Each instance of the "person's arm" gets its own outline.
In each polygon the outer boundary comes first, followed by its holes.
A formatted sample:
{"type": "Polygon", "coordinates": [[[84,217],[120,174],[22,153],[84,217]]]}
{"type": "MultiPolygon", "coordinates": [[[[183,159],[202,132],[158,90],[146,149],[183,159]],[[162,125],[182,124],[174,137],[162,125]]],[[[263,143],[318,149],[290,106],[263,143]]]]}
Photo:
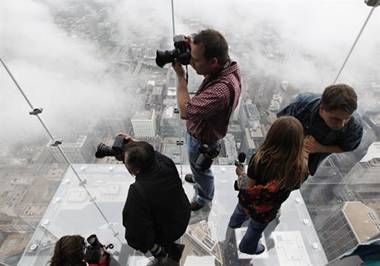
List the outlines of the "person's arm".
{"type": "Polygon", "coordinates": [[[177,102],[181,119],[187,119],[186,103],[190,100],[190,95],[189,95],[187,83],[184,69],[183,68],[180,63],[175,63],[174,65],[173,63],[173,68],[176,73],[177,79],[177,102]]]}
{"type": "Polygon", "coordinates": [[[153,219],[150,209],[147,202],[144,199],[132,184],[129,189],[128,194],[126,205],[123,211],[123,224],[125,228],[125,235],[128,245],[144,253],[153,248],[154,245],[155,235],[153,219]]]}
{"type": "MultiPolygon", "coordinates": [[[[237,188],[242,189],[243,189],[247,187],[252,186],[256,184],[256,182],[253,177],[249,176],[245,171],[244,165],[236,165],[236,167],[235,172],[238,178],[238,182],[240,186],[237,188]]],[[[251,176],[252,174],[252,170],[248,168],[248,172],[251,176]]]]}
{"type": "Polygon", "coordinates": [[[340,153],[345,152],[340,146],[336,145],[323,145],[318,142],[313,136],[309,135],[305,137],[304,142],[304,150],[308,153],[310,154],[315,153],[340,153]]]}
{"type": "MultiPolygon", "coordinates": [[[[238,195],[239,203],[243,208],[244,212],[249,216],[250,214],[249,209],[249,205],[251,201],[250,198],[249,192],[249,188],[253,188],[256,183],[256,182],[253,178],[249,176],[244,172],[239,172],[241,171],[236,170],[236,173],[242,174],[237,178],[239,179],[243,177],[244,177],[244,182],[240,182],[243,183],[239,188],[239,193],[238,195]]],[[[252,172],[248,167],[248,173],[252,176],[252,172]]]]}
{"type": "Polygon", "coordinates": [[[126,142],[126,143],[133,142],[137,141],[137,140],[132,138],[132,136],[130,136],[130,135],[126,133],[121,132],[117,134],[117,136],[121,136],[124,137],[124,138],[126,142]]]}
{"type": "Polygon", "coordinates": [[[292,100],[290,104],[285,107],[280,111],[277,113],[277,117],[286,116],[293,116],[297,118],[300,113],[302,113],[306,103],[310,102],[311,100],[315,98],[316,97],[312,95],[314,94],[307,93],[303,93],[298,95],[292,100]]]}
{"type": "Polygon", "coordinates": [[[277,114],[277,116],[278,118],[282,116],[295,116],[298,109],[298,105],[300,97],[301,96],[297,96],[290,104],[285,107],[280,111],[277,114]]]}

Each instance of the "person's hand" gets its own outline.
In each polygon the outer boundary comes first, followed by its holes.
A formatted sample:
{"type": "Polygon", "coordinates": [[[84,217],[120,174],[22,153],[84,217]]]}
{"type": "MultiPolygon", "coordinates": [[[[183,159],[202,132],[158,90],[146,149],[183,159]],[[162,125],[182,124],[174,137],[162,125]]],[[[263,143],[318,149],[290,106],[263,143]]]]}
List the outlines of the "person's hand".
{"type": "Polygon", "coordinates": [[[310,152],[305,145],[304,143],[303,150],[303,156],[305,160],[308,160],[310,152]]]}
{"type": "MultiPolygon", "coordinates": [[[[124,138],[125,142],[125,144],[129,144],[136,141],[136,140],[132,138],[129,134],[120,132],[117,136],[120,136],[124,138]]],[[[115,156],[115,158],[119,161],[121,161],[125,163],[125,159],[126,145],[123,145],[124,147],[123,151],[119,154],[117,153],[115,156]]]]}
{"type": "Polygon", "coordinates": [[[178,79],[181,78],[185,78],[185,72],[183,67],[180,63],[176,62],[171,64],[173,65],[172,66],[176,74],[178,79]]]}
{"type": "Polygon", "coordinates": [[[238,165],[236,165],[236,167],[235,172],[238,177],[244,175],[245,173],[244,166],[240,164],[238,165]]]}
{"type": "Polygon", "coordinates": [[[323,150],[323,145],[320,144],[313,136],[309,135],[305,137],[304,142],[304,149],[305,155],[308,154],[306,155],[313,153],[321,153],[323,150]]]}
{"type": "Polygon", "coordinates": [[[126,142],[127,143],[135,141],[136,140],[132,138],[129,134],[125,133],[120,133],[116,136],[120,136],[124,137],[124,138],[126,142]]]}
{"type": "Polygon", "coordinates": [[[303,160],[306,169],[308,169],[308,167],[309,153],[305,148],[304,146],[303,151],[303,158],[304,162],[303,160]]]}

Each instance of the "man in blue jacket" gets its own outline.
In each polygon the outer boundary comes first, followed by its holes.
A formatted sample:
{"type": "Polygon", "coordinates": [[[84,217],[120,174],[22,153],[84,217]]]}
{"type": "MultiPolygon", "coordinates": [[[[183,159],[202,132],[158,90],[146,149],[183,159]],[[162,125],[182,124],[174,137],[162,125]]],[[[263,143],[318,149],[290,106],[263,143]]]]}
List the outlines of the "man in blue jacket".
{"type": "Polygon", "coordinates": [[[308,156],[309,175],[314,175],[321,161],[332,153],[339,153],[351,151],[357,148],[361,141],[363,133],[363,129],[360,118],[355,111],[357,108],[357,96],[353,88],[345,84],[329,85],[324,91],[322,96],[310,93],[304,93],[297,96],[294,102],[290,104],[277,114],[278,117],[286,115],[290,115],[296,117],[303,125],[305,134],[304,147],[305,151],[308,156]]]}

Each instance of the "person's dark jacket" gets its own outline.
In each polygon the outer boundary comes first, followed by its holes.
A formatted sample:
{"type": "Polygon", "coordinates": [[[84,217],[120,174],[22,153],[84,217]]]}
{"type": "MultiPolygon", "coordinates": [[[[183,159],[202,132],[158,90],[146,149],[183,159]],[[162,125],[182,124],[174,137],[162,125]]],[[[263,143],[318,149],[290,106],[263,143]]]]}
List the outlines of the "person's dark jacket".
{"type": "Polygon", "coordinates": [[[156,158],[156,162],[147,170],[141,174],[137,175],[135,183],[130,186],[126,202],[123,211],[123,224],[125,228],[125,235],[128,245],[144,253],[153,247],[154,243],[162,246],[166,246],[181,237],[184,233],[187,227],[190,217],[190,203],[183,189],[181,180],[178,174],[177,168],[172,160],[158,152],[155,152],[156,158]]]}
{"type": "MultiPolygon", "coordinates": [[[[345,152],[354,150],[358,147],[362,139],[363,131],[361,120],[357,113],[354,113],[351,118],[343,128],[338,130],[331,130],[319,115],[319,110],[321,98],[320,95],[309,93],[304,93],[299,95],[298,95],[295,101],[287,106],[277,114],[277,117],[288,115],[296,117],[300,121],[303,126],[305,135],[312,135],[321,145],[337,145],[345,152]]],[[[327,157],[331,153],[314,153],[309,155],[308,166],[310,175],[314,175],[321,161],[327,157]]]]}

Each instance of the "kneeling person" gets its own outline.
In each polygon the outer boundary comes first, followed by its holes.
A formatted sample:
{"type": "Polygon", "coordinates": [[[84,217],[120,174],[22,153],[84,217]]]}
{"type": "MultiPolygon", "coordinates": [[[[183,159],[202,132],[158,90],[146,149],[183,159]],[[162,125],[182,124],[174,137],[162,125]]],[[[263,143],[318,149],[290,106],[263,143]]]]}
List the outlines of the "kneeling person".
{"type": "Polygon", "coordinates": [[[144,253],[150,251],[155,258],[152,265],[164,263],[169,260],[178,263],[182,254],[184,246],[173,243],[183,235],[187,227],[190,217],[190,203],[183,189],[181,180],[174,162],[169,158],[154,150],[152,146],[148,143],[143,141],[134,141],[129,139],[125,151],[124,162],[127,169],[136,179],[134,183],[130,185],[126,202],[123,211],[123,224],[125,228],[125,238],[130,246],[144,253]]]}

